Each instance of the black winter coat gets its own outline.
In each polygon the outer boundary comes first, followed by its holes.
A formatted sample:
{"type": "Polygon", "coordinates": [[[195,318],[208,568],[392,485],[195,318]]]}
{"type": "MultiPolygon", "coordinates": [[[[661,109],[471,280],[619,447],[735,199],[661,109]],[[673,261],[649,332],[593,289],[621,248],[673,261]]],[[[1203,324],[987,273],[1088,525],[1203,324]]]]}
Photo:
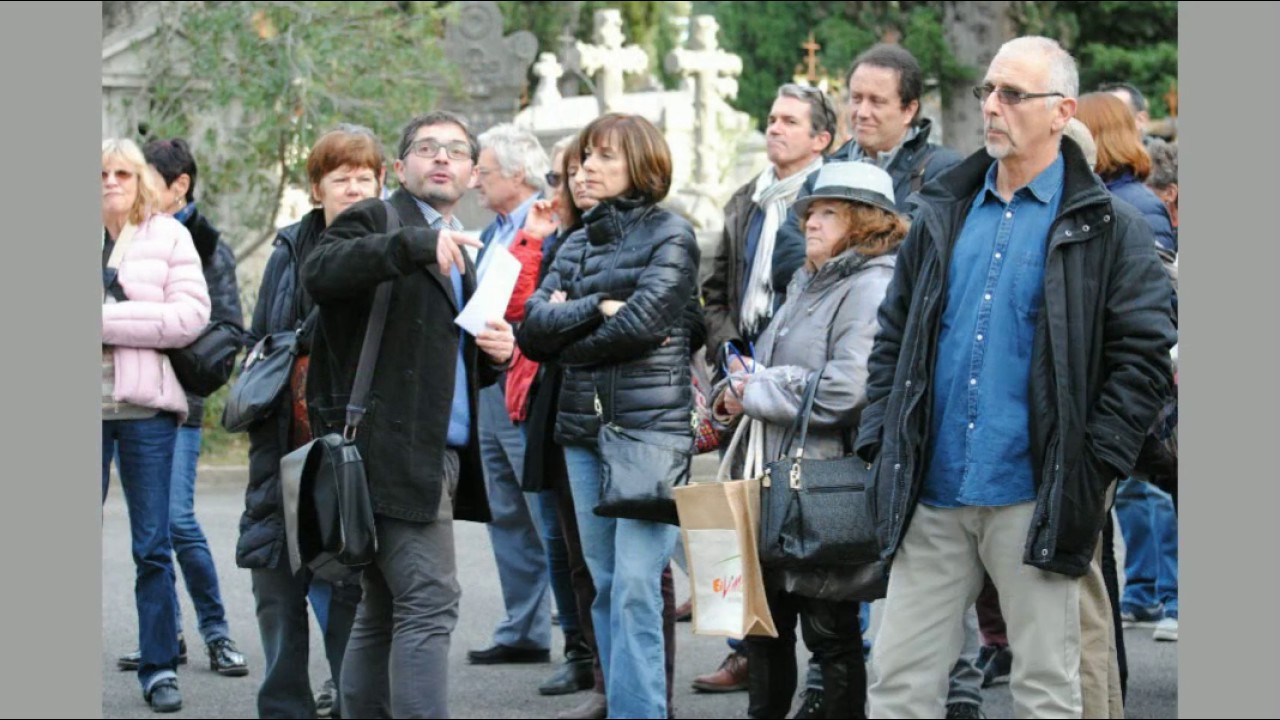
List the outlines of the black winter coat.
{"type": "MultiPolygon", "coordinates": [[[[1149,223],[1129,204],[1116,201],[1091,170],[1077,144],[1065,137],[1062,142],[1065,171],[1061,208],[1048,234],[1042,305],[1035,319],[1027,411],[1037,499],[1025,546],[1024,563],[1075,578],[1086,574],[1103,525],[1107,486],[1131,472],[1147,432],[1170,389],[1173,376],[1169,352],[1176,341],[1170,301],[1171,284],[1157,256],[1149,223]]],[[[900,250],[893,279],[878,314],[881,328],[868,364],[868,404],[862,414],[855,451],[876,466],[870,492],[885,559],[895,554],[907,529],[928,470],[934,370],[951,253],[976,193],[983,187],[992,159],[981,149],[921,191],[919,212],[900,250]]]]}

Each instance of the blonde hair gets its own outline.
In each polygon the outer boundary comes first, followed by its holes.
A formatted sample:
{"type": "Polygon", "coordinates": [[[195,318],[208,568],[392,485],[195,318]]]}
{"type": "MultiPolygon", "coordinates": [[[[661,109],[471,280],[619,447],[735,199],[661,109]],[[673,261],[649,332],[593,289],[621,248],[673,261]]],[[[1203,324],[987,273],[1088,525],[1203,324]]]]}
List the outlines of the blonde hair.
{"type": "Polygon", "coordinates": [[[102,141],[102,160],[104,168],[109,159],[118,159],[128,166],[137,179],[138,192],[128,216],[128,222],[138,225],[142,223],[159,208],[160,187],[157,174],[151,169],[138,145],[131,140],[119,138],[112,138],[102,141]]]}

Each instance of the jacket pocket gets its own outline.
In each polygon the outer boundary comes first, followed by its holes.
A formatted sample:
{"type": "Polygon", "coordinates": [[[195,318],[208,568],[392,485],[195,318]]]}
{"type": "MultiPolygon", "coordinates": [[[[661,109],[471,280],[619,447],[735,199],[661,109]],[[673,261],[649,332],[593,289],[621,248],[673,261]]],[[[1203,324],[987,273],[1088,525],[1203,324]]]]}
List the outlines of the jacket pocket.
{"type": "MultiPolygon", "coordinates": [[[[330,432],[342,432],[346,425],[349,394],[327,396],[323,401],[310,407],[313,425],[313,435],[317,437],[330,432]],[[320,421],[317,426],[316,420],[320,421]]],[[[367,428],[374,414],[375,400],[371,400],[364,416],[361,427],[362,431],[367,428]]]]}
{"type": "Polygon", "coordinates": [[[630,389],[652,387],[662,387],[678,385],[681,373],[679,369],[673,368],[649,367],[627,368],[619,368],[619,382],[630,389]]]}
{"type": "Polygon", "coordinates": [[[1091,560],[1094,548],[1106,518],[1106,490],[1113,478],[1091,448],[1086,444],[1080,455],[1060,481],[1062,485],[1059,502],[1057,507],[1058,521],[1055,529],[1056,555],[1063,559],[1069,559],[1076,563],[1086,564],[1091,560]]]}

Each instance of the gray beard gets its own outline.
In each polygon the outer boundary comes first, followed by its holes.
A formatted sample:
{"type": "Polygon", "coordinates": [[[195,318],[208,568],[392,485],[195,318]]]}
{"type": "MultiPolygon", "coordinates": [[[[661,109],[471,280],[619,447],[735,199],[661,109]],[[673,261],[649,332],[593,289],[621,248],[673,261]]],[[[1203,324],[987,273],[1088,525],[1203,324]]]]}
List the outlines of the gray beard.
{"type": "Polygon", "coordinates": [[[984,143],[984,146],[988,155],[997,160],[1001,160],[1008,156],[1013,149],[1012,146],[1006,143],[998,148],[989,143],[984,143]]]}

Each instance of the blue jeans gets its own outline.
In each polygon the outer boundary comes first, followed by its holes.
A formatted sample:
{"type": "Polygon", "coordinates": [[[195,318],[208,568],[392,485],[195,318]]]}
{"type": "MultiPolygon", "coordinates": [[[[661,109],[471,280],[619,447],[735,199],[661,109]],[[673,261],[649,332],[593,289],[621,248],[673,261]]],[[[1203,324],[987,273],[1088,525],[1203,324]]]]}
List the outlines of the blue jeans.
{"type": "Polygon", "coordinates": [[[546,554],[552,592],[555,598],[561,630],[566,638],[581,634],[581,624],[571,579],[568,548],[559,516],[555,491],[536,492],[536,498],[531,498],[531,505],[536,508],[540,519],[538,524],[546,554]]]}
{"type": "Polygon", "coordinates": [[[1164,616],[1176,618],[1178,614],[1178,550],[1177,517],[1171,496],[1148,482],[1134,477],[1120,481],[1117,491],[1115,507],[1126,548],[1125,572],[1126,582],[1121,603],[1122,610],[1130,612],[1153,609],[1163,605],[1164,616]]]}
{"type": "Polygon", "coordinates": [[[170,535],[170,487],[177,428],[176,417],[169,413],[162,413],[152,418],[141,420],[110,420],[102,422],[102,497],[105,504],[109,483],[111,461],[118,454],[118,469],[130,520],[132,553],[136,569],[135,595],[138,616],[140,661],[137,675],[145,693],[159,680],[176,677],[178,658],[177,602],[170,535]]]}
{"type": "MultiPolygon", "coordinates": [[[[170,531],[174,552],[182,571],[187,589],[196,610],[201,635],[206,645],[230,636],[223,604],[221,600],[217,573],[207,540],[197,520],[194,509],[196,475],[202,432],[200,428],[180,427],[178,431],[172,470],[170,498],[170,531]]],[[[182,629],[180,603],[175,603],[177,628],[182,629]]]]}
{"type": "Polygon", "coordinates": [[[327,631],[329,615],[329,609],[333,595],[333,585],[325,580],[313,579],[308,587],[307,598],[322,634],[327,631]]]}
{"type": "Polygon", "coordinates": [[[564,446],[564,450],[584,554],[597,592],[591,611],[604,676],[610,718],[668,718],[663,627],[663,603],[660,578],[673,553],[679,528],[669,524],[600,517],[594,514],[601,488],[601,460],[595,449],[578,446],[564,446]]]}

